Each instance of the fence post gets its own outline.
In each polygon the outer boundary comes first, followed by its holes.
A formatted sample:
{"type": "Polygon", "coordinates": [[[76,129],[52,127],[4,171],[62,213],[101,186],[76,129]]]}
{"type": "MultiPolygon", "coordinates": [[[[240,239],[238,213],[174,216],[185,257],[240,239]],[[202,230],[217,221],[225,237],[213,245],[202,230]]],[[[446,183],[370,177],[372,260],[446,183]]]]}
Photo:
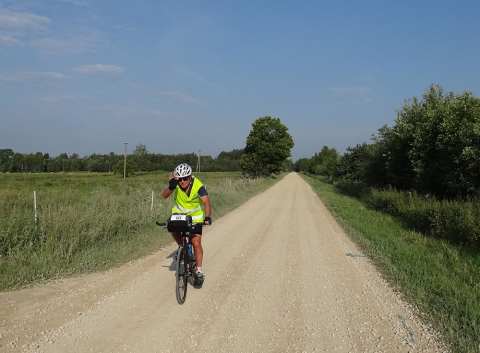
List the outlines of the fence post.
{"type": "Polygon", "coordinates": [[[33,191],[34,203],[34,221],[36,225],[37,223],[38,218],[37,213],[37,204],[36,191],[33,191]]]}
{"type": "Polygon", "coordinates": [[[151,211],[153,211],[154,203],[154,192],[152,189],[151,200],[151,211]]]}

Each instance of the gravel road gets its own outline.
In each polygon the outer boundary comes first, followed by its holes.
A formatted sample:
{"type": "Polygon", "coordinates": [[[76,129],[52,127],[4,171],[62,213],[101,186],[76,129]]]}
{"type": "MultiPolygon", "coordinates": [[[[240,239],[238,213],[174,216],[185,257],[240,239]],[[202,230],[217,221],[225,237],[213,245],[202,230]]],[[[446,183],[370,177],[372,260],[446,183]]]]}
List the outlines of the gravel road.
{"type": "Polygon", "coordinates": [[[0,293],[0,352],[7,352],[304,352],[445,352],[444,348],[432,332],[384,281],[371,263],[347,237],[309,186],[296,173],[291,173],[269,189],[222,218],[204,231],[204,239],[206,280],[203,289],[189,288],[186,303],[180,306],[176,301],[172,257],[175,248],[173,244],[152,255],[106,272],[79,276],[17,291],[0,293]]]}

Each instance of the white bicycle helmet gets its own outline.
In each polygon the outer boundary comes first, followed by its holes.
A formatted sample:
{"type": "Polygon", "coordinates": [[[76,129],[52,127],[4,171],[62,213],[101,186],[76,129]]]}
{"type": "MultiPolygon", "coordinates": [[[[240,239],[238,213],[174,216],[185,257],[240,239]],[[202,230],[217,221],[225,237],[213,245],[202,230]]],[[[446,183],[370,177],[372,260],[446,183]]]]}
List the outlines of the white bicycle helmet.
{"type": "Polygon", "coordinates": [[[192,173],[192,169],[189,165],[185,163],[181,163],[175,168],[174,173],[174,177],[178,178],[187,177],[191,175],[192,173]]]}

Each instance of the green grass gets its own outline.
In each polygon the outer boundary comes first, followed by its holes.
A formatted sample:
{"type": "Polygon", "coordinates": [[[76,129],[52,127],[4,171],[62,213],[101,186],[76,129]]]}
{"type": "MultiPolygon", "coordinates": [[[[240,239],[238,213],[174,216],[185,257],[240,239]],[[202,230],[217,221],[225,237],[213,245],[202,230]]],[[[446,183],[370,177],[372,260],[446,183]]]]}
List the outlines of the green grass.
{"type": "MultiPolygon", "coordinates": [[[[103,270],[139,257],[154,251],[172,239],[166,232],[155,226],[155,220],[166,220],[170,211],[171,200],[164,200],[158,195],[166,184],[168,172],[142,174],[129,178],[125,181],[120,177],[108,174],[86,173],[0,174],[0,289],[18,288],[37,281],[60,277],[75,273],[103,270]],[[37,191],[38,223],[34,223],[33,190],[37,191]],[[154,208],[151,210],[151,196],[154,191],[154,208]]],[[[242,179],[239,173],[199,173],[199,177],[206,184],[212,203],[214,220],[240,204],[253,195],[265,189],[279,179],[242,179]]]]}
{"type": "Polygon", "coordinates": [[[387,214],[369,208],[357,199],[338,193],[333,186],[318,178],[304,176],[323,201],[353,239],[375,263],[390,283],[402,292],[406,300],[418,307],[423,314],[423,318],[439,330],[454,352],[480,352],[480,254],[474,250],[454,245],[444,240],[432,238],[407,228],[398,220],[387,214]]]}

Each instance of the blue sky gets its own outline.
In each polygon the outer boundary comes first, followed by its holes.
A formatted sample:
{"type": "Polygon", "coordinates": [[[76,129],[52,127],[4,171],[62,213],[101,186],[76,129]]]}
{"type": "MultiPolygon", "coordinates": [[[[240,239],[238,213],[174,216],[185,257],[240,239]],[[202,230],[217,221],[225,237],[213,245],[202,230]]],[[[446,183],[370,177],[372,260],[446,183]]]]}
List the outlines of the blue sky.
{"type": "Polygon", "coordinates": [[[184,153],[200,150],[205,154],[217,155],[220,151],[243,147],[253,121],[258,117],[267,115],[279,117],[288,128],[295,141],[293,158],[310,156],[326,144],[343,152],[346,147],[367,141],[384,124],[391,125],[405,100],[420,95],[433,83],[439,84],[447,91],[480,93],[480,1],[474,1],[213,1],[138,1],[88,0],[0,1],[0,148],[10,148],[22,152],[42,151],[57,154],[63,152],[92,153],[123,152],[123,142],[128,142],[130,150],[142,142],[151,151],[159,153],[184,153]]]}

